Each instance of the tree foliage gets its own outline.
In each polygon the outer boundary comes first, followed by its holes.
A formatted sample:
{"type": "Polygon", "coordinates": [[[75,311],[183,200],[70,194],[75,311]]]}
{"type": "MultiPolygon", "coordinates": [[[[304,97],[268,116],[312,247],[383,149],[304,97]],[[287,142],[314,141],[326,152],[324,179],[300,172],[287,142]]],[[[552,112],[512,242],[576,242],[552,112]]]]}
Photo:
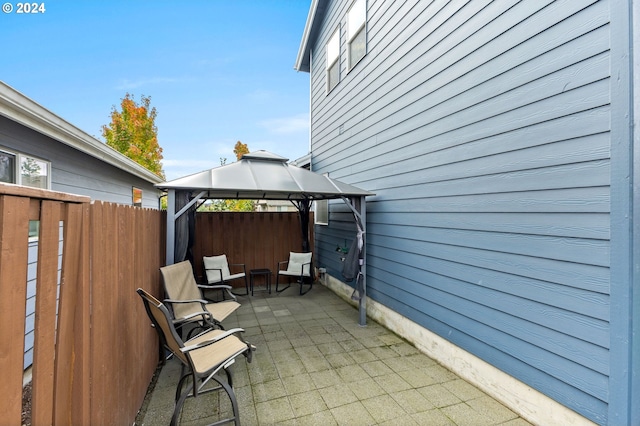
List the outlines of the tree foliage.
{"type": "Polygon", "coordinates": [[[234,153],[236,156],[236,160],[240,160],[244,154],[248,154],[249,150],[247,144],[243,144],[241,141],[237,141],[234,148],[234,153]]]}
{"type": "Polygon", "coordinates": [[[121,112],[113,107],[111,113],[111,124],[102,126],[102,134],[107,144],[138,163],[160,177],[164,178],[164,172],[162,168],[162,149],[159,145],[157,137],[157,128],[155,124],[157,113],[155,107],[150,107],[151,97],[141,96],[140,105],[135,100],[132,94],[127,93],[121,102],[121,112]]]}
{"type": "MultiPolygon", "coordinates": [[[[221,199],[219,200],[213,200],[209,203],[204,204],[197,210],[202,211],[223,211],[246,212],[255,211],[256,204],[254,200],[221,199]]],[[[234,148],[234,153],[239,161],[243,155],[250,152],[247,145],[242,143],[241,141],[237,141],[234,148]]],[[[221,167],[222,166],[226,165],[227,158],[220,158],[221,167]]]]}

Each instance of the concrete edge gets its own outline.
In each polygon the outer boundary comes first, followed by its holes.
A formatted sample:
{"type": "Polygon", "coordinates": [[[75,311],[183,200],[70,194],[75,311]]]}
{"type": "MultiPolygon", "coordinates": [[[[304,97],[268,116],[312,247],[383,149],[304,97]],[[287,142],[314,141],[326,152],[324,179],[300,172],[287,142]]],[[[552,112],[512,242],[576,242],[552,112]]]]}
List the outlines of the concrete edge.
{"type": "MultiPolygon", "coordinates": [[[[596,424],[545,395],[432,332],[383,305],[367,297],[367,316],[412,343],[421,351],[459,376],[485,392],[531,423],[538,425],[556,425],[560,426],[575,425],[596,425],[596,424]]],[[[357,303],[350,299],[354,288],[327,274],[323,274],[321,283],[352,305],[357,307],[357,303]]]]}

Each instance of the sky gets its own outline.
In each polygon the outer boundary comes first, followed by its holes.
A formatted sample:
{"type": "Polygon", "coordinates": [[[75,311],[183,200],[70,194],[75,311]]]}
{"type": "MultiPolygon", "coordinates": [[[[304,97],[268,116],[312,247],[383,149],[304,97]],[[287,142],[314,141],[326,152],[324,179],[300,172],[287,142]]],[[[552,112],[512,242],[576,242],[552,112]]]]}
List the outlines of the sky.
{"type": "Polygon", "coordinates": [[[157,112],[158,141],[163,151],[163,167],[167,181],[221,165],[222,157],[229,163],[235,161],[233,149],[237,140],[247,144],[250,151],[266,150],[293,160],[306,155],[309,149],[309,74],[295,71],[294,67],[311,0],[54,0],[44,1],[44,11],[36,14],[17,13],[18,1],[4,2],[0,14],[0,80],[75,126],[102,141],[101,127],[109,124],[112,108],[120,109],[121,99],[129,92],[139,102],[142,95],[149,96],[157,112]]]}

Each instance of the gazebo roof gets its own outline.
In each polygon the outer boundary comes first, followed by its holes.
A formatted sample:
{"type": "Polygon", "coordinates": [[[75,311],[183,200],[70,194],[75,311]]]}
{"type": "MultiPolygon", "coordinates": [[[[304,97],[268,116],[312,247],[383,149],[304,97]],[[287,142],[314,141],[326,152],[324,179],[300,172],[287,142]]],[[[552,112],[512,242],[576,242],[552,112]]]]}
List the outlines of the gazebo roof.
{"type": "Polygon", "coordinates": [[[257,151],[245,155],[237,162],[207,170],[167,182],[156,184],[157,188],[165,190],[173,189],[182,190],[207,191],[206,198],[223,199],[273,199],[292,200],[315,199],[331,199],[355,196],[367,196],[376,194],[287,163],[288,159],[266,151],[257,151]]]}

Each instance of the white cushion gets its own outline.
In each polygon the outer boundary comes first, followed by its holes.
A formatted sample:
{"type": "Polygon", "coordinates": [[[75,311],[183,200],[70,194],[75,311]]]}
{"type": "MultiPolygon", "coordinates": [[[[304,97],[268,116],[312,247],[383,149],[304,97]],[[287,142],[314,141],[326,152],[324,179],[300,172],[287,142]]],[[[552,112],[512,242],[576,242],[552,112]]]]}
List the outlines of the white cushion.
{"type": "Polygon", "coordinates": [[[286,271],[288,275],[301,275],[310,276],[310,264],[312,256],[312,253],[300,253],[290,252],[289,260],[286,271]]]}
{"type": "Polygon", "coordinates": [[[203,260],[207,276],[207,280],[209,284],[217,282],[221,282],[220,272],[218,269],[222,271],[222,279],[227,280],[230,276],[230,272],[226,255],[223,255],[207,257],[203,257],[203,260]]]}

